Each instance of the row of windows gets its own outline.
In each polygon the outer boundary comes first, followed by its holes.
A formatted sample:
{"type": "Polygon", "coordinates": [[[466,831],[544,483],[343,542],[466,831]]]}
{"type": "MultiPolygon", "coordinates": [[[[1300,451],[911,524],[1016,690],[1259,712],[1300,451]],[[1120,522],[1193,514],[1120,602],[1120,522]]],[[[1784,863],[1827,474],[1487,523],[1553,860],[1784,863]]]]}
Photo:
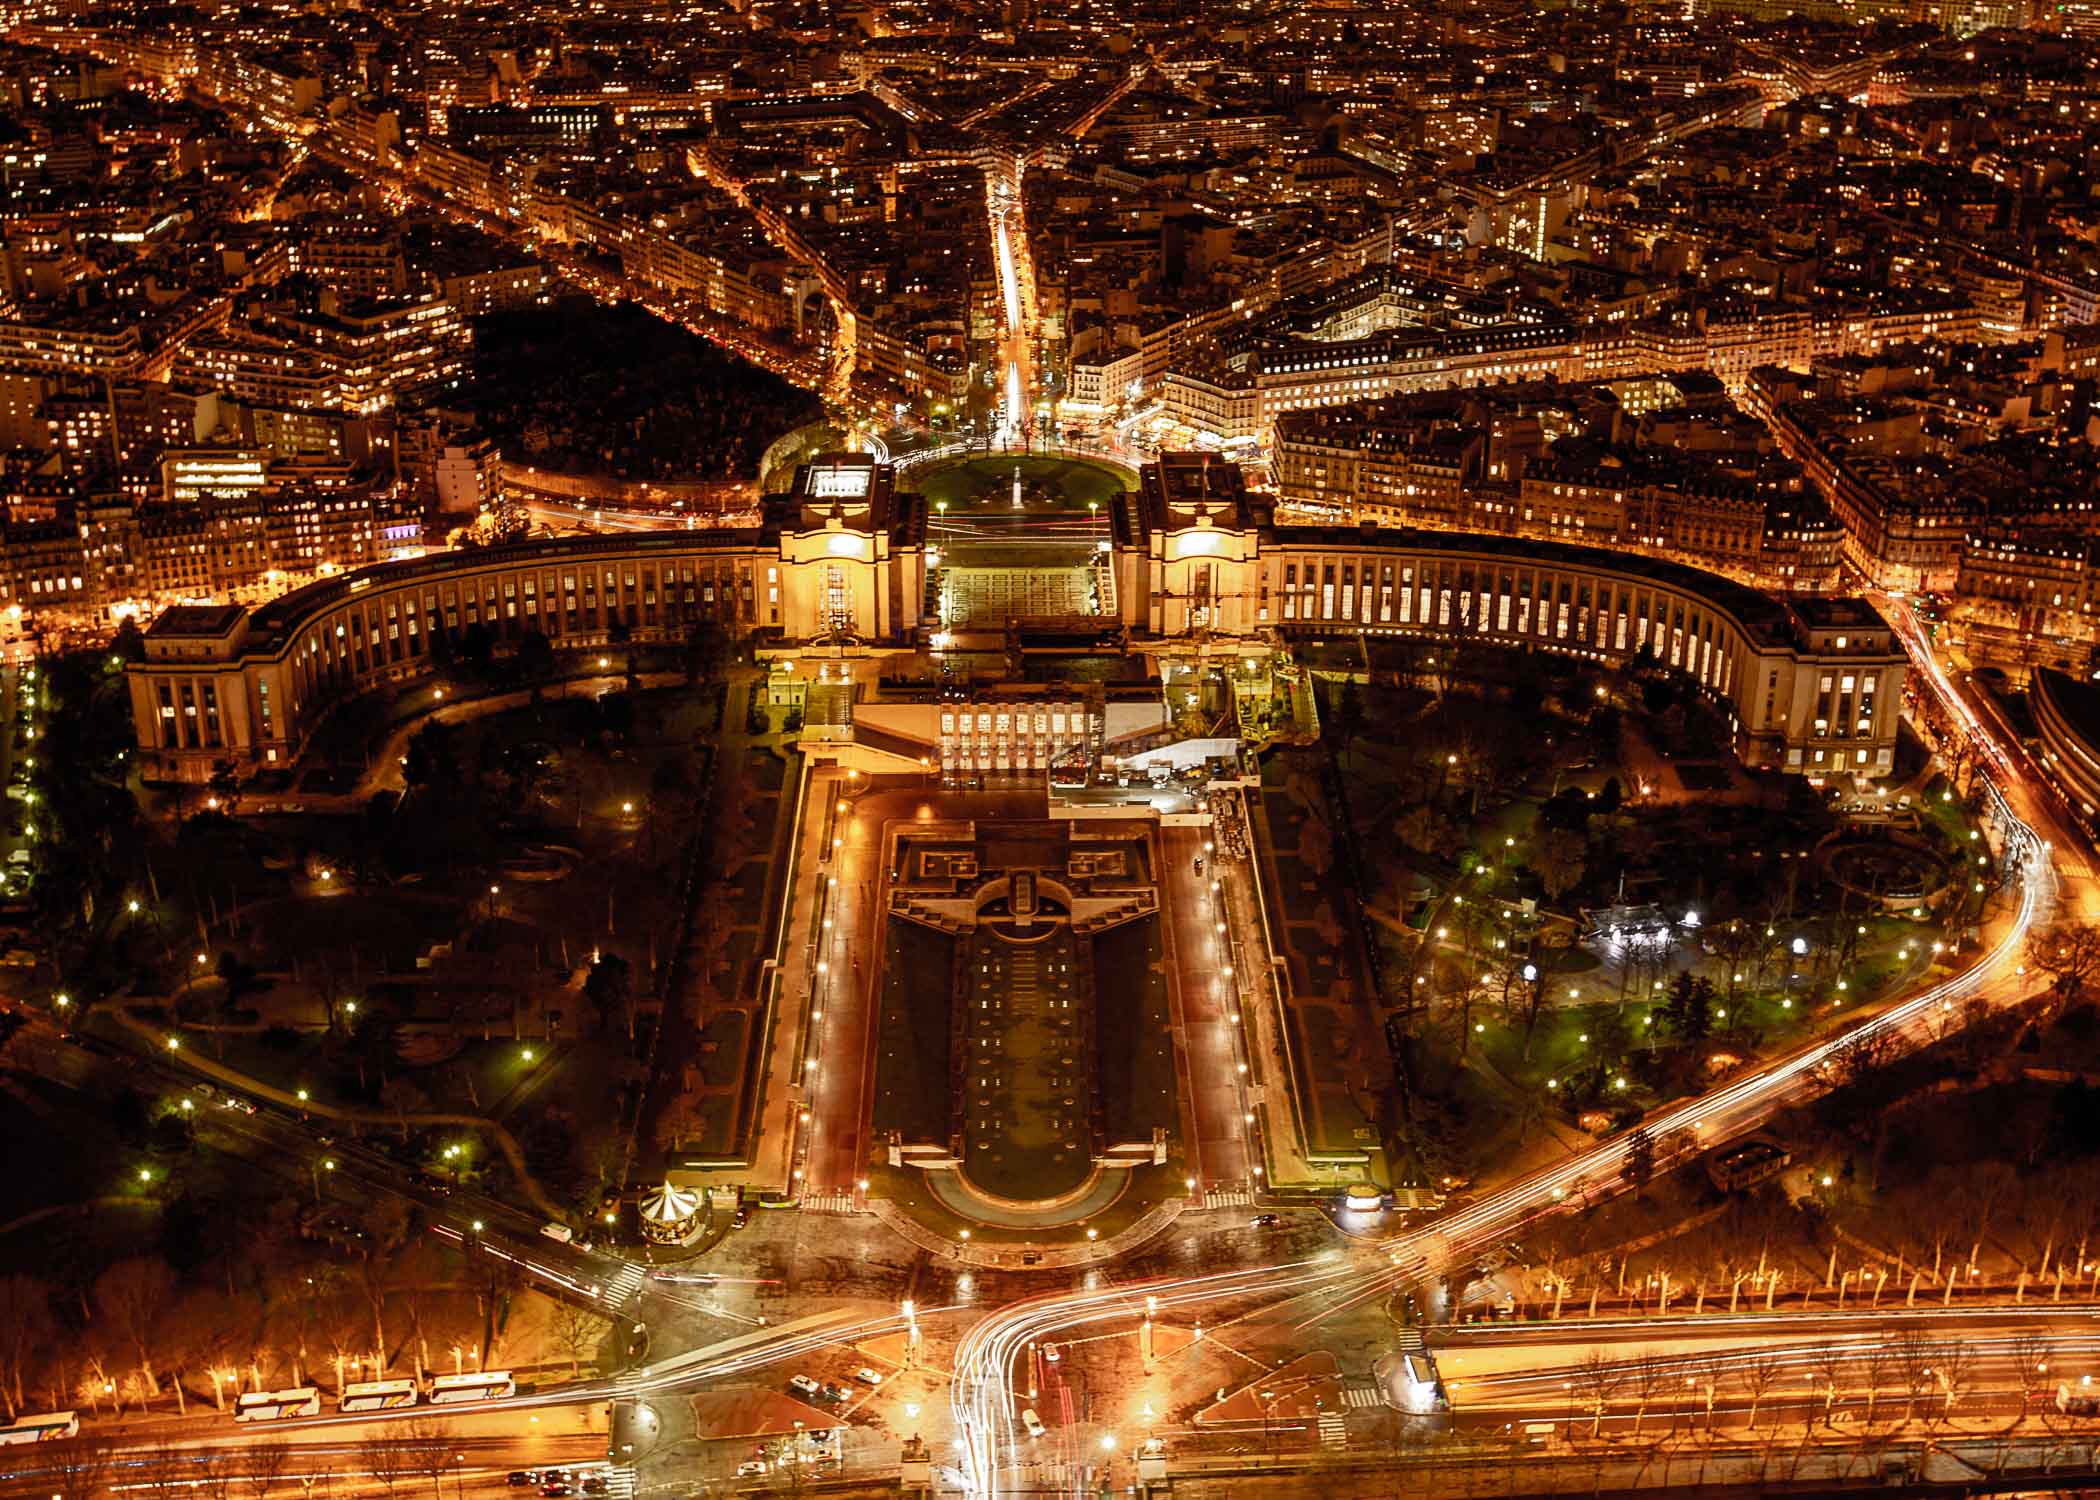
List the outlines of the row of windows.
{"type": "MultiPolygon", "coordinates": [[[[1733,680],[1733,647],[1741,638],[1729,623],[1696,604],[1632,587],[1536,570],[1497,569],[1466,564],[1425,567],[1385,562],[1329,560],[1284,563],[1277,607],[1283,621],[1361,625],[1407,625],[1519,636],[1587,646],[1622,654],[1654,648],[1667,662],[1719,691],[1727,691],[1733,680]]],[[[1263,623],[1273,618],[1266,574],[1255,611],[1263,623]]],[[[1190,599],[1205,594],[1198,576],[1192,576],[1190,599]]]]}

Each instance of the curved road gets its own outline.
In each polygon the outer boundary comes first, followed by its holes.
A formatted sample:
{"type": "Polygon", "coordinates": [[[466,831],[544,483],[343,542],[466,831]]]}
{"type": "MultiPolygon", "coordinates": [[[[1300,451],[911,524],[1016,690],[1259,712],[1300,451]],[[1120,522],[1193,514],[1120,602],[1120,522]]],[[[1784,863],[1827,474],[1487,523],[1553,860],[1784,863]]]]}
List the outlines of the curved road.
{"type": "MultiPolygon", "coordinates": [[[[956,1356],[952,1404],[964,1475],[973,1496],[994,1498],[1016,1462],[1015,1364],[1031,1341],[1068,1335],[1071,1329],[1131,1314],[1133,1298],[1155,1297],[1162,1307],[1284,1293],[1320,1279],[1352,1301],[1366,1300],[1399,1283],[1423,1277],[1510,1236],[1530,1220],[1619,1190],[1627,1135],[1578,1156],[1530,1174],[1479,1201],[1383,1242],[1386,1265],[1364,1266],[1362,1254],[1319,1271],[1301,1263],[1210,1277],[1174,1279],[1032,1299],[1000,1309],[966,1333],[956,1356]]],[[[1662,1111],[1644,1123],[1653,1138],[1669,1150],[1692,1154],[1754,1127],[1778,1106],[1817,1089],[1825,1065],[1865,1039],[1888,1035],[1912,1046],[1929,1039],[1960,1002],[1976,996],[2007,1003],[2026,993],[2022,957],[2029,932],[2055,914],[2059,889],[2054,850],[2075,851],[2023,761],[1997,744],[1934,661],[1906,607],[1890,609],[1929,691],[1985,746],[1999,779],[1986,784],[1990,814],[2016,901],[2000,934],[1971,967],[1841,1031],[1696,1099],[1662,1111]]],[[[2072,852],[2069,873],[2083,877],[2088,867],[2072,852]]]]}

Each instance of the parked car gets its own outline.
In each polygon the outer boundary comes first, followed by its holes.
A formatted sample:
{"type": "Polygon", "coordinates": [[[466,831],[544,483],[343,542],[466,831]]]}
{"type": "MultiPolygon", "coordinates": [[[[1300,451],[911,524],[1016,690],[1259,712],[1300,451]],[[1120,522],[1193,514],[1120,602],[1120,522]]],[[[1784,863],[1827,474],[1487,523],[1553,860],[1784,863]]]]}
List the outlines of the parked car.
{"type": "Polygon", "coordinates": [[[799,1373],[790,1377],[788,1384],[791,1389],[800,1394],[813,1398],[821,1396],[823,1392],[823,1386],[814,1378],[799,1373]]]}
{"type": "Polygon", "coordinates": [[[870,1367],[862,1366],[853,1373],[855,1379],[869,1386],[879,1386],[884,1378],[881,1373],[870,1367]]]}

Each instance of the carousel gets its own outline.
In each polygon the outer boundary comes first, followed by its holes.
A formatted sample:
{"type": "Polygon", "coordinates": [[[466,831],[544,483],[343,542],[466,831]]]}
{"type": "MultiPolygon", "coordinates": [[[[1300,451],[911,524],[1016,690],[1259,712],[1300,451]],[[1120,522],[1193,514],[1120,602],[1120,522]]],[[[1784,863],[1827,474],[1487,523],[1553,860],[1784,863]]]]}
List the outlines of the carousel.
{"type": "Polygon", "coordinates": [[[666,1182],[644,1194],[640,1202],[638,1213],[643,1236],[650,1242],[671,1245],[687,1244],[696,1236],[702,1221],[703,1197],[699,1192],[666,1182]]]}

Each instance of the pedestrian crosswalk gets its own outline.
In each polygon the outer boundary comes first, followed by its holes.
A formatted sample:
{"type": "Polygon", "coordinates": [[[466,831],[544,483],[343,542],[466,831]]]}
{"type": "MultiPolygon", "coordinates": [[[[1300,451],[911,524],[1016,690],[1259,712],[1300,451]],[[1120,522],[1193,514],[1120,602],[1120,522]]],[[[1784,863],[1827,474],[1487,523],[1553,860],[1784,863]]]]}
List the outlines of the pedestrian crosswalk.
{"type": "Polygon", "coordinates": [[[854,1195],[851,1191],[834,1191],[830,1192],[809,1192],[802,1197],[799,1205],[804,1212],[850,1214],[858,1211],[854,1195]]]}
{"type": "Polygon", "coordinates": [[[1375,1385],[1350,1385],[1343,1390],[1343,1401],[1346,1408],[1353,1409],[1371,1409],[1380,1407],[1385,1404],[1381,1393],[1375,1385]]]}
{"type": "Polygon", "coordinates": [[[622,1306],[635,1295],[644,1281],[646,1273],[640,1265],[630,1261],[622,1260],[612,1275],[601,1285],[602,1297],[607,1306],[622,1306]]]}
{"type": "Polygon", "coordinates": [[[636,1469],[631,1465],[614,1465],[604,1471],[607,1500],[632,1500],[638,1490],[638,1477],[636,1469]]]}
{"type": "Polygon", "coordinates": [[[1222,1209],[1252,1207],[1257,1201],[1251,1192],[1225,1189],[1205,1189],[1202,1196],[1202,1206],[1207,1209],[1222,1209]]]}
{"type": "Polygon", "coordinates": [[[1346,1423],[1340,1412],[1323,1411],[1319,1414],[1318,1427],[1320,1441],[1323,1446],[1334,1448],[1344,1447],[1347,1443],[1346,1423]]]}

